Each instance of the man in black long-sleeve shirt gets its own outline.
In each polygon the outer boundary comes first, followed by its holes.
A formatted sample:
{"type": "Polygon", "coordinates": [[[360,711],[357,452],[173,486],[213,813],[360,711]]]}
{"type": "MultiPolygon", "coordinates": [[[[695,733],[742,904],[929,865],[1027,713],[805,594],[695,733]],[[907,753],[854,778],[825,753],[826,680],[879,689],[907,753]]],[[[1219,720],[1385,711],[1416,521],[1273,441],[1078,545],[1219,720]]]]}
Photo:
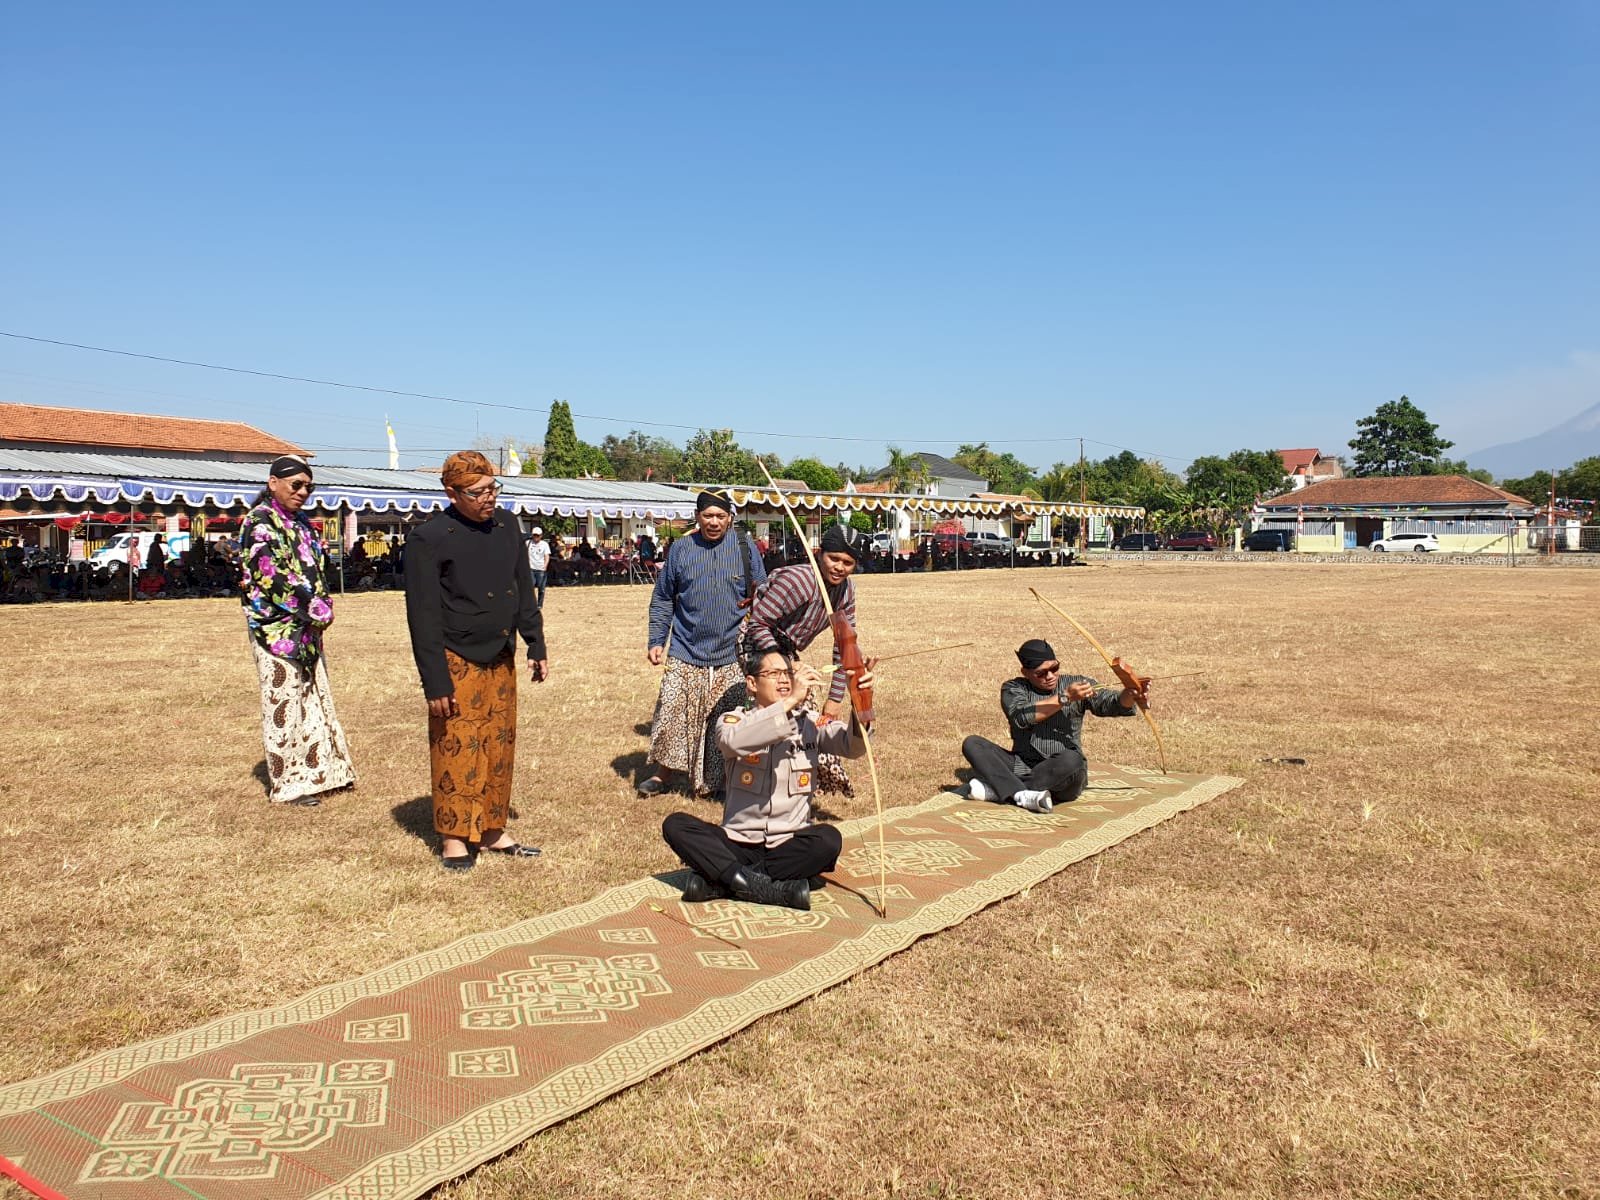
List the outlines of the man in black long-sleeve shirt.
{"type": "Polygon", "coordinates": [[[487,458],[470,450],[450,455],[441,475],[451,506],[416,529],[407,540],[406,585],[407,616],[414,654],[428,706],[434,825],[442,840],[441,862],[449,870],[471,869],[477,847],[517,857],[533,857],[538,849],[520,845],[504,832],[511,798],[516,728],[515,634],[525,641],[531,681],[540,683],[549,675],[543,628],[519,531],[513,518],[495,506],[500,489],[487,458]]]}
{"type": "Polygon", "coordinates": [[[1060,676],[1060,663],[1049,643],[1032,638],[1016,651],[1023,673],[1001,685],[1000,703],[1012,732],[1013,747],[1009,753],[989,740],[973,735],[964,740],[961,752],[975,771],[967,792],[972,799],[1014,803],[1033,812],[1049,812],[1054,804],[1074,801],[1087,785],[1088,769],[1079,738],[1085,711],[1101,717],[1131,716],[1137,710],[1135,693],[1130,689],[1105,688],[1085,676],[1060,676]]]}

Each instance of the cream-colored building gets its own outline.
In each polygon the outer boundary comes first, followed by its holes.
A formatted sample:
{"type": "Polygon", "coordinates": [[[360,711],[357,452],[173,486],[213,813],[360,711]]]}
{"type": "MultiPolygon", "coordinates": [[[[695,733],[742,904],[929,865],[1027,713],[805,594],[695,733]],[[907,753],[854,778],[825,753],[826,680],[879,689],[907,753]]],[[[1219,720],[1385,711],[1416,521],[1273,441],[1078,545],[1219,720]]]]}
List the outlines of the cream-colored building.
{"type": "Polygon", "coordinates": [[[1528,500],[1463,475],[1339,478],[1311,484],[1259,504],[1254,512],[1253,529],[1287,530],[1293,534],[1295,549],[1302,554],[1365,550],[1375,541],[1401,533],[1432,533],[1443,551],[1457,553],[1503,553],[1528,550],[1528,526],[1538,510],[1528,500]]]}

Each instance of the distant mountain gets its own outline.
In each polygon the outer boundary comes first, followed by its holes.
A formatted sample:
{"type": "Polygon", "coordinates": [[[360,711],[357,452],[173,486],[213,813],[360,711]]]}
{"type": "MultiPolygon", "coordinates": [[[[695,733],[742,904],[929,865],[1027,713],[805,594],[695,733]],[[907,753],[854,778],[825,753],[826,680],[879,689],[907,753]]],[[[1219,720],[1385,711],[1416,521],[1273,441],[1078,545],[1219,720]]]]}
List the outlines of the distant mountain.
{"type": "Polygon", "coordinates": [[[1600,403],[1596,403],[1567,421],[1545,432],[1523,440],[1497,445],[1464,456],[1471,467],[1489,470],[1497,479],[1523,478],[1539,470],[1559,471],[1584,458],[1600,455],[1600,403]]]}

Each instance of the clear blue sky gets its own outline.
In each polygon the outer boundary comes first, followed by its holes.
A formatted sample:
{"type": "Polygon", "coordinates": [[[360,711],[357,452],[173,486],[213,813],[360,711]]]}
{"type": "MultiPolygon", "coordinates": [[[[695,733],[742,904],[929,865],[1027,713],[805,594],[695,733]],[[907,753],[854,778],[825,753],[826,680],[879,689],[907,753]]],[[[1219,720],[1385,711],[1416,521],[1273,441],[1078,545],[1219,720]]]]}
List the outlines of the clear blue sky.
{"type": "MultiPolygon", "coordinates": [[[[1129,447],[1180,469],[1199,454],[1308,444],[1343,453],[1358,418],[1406,392],[1464,452],[1541,431],[1600,399],[1600,8],[1589,2],[1071,5],[1063,4],[96,4],[12,5],[0,49],[5,181],[0,191],[0,329],[154,354],[527,407],[569,401],[587,440],[639,427],[681,441],[699,425],[807,436],[740,435],[753,449],[875,466],[889,443],[950,453],[958,440],[985,440],[1036,465],[1129,447]]],[[[544,415],[370,395],[146,363],[0,338],[0,399],[246,419],[319,450],[324,462],[377,463],[388,413],[410,466],[487,434],[541,440],[544,415]]]]}

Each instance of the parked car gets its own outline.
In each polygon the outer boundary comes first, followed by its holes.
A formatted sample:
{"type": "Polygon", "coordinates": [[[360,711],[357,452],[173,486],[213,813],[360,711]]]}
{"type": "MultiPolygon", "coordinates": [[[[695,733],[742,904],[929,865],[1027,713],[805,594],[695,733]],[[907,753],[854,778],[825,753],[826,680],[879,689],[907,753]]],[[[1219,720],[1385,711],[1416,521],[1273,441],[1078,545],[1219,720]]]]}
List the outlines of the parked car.
{"type": "Polygon", "coordinates": [[[1163,549],[1163,543],[1159,535],[1152,533],[1130,533],[1122,536],[1113,543],[1112,549],[1122,551],[1156,551],[1163,549]]]}
{"type": "Polygon", "coordinates": [[[1205,531],[1189,530],[1172,537],[1166,543],[1167,549],[1175,551],[1181,550],[1194,551],[1215,551],[1218,547],[1218,540],[1215,535],[1205,531]]]}
{"type": "Polygon", "coordinates": [[[1373,552],[1432,552],[1439,551],[1441,547],[1435,535],[1428,533],[1394,533],[1385,538],[1374,540],[1369,547],[1373,552]]]}
{"type": "MultiPolygon", "coordinates": [[[[148,563],[151,546],[160,536],[152,531],[125,531],[116,534],[112,540],[91,555],[89,561],[91,566],[96,568],[109,567],[119,563],[127,564],[129,555],[129,548],[137,537],[140,563],[148,563]]],[[[187,533],[180,533],[163,539],[163,552],[169,559],[189,549],[191,536],[187,533]]]]}
{"type": "Polygon", "coordinates": [[[1290,551],[1294,549],[1294,534],[1291,530],[1277,529],[1257,529],[1243,539],[1243,549],[1250,551],[1290,551]]]}
{"type": "Polygon", "coordinates": [[[876,553],[895,553],[898,548],[897,540],[893,532],[888,530],[878,530],[871,535],[870,544],[871,550],[876,553]]]}
{"type": "Polygon", "coordinates": [[[973,532],[967,536],[975,550],[979,552],[989,552],[1009,555],[1015,548],[1015,543],[1012,538],[990,532],[973,532]]]}
{"type": "Polygon", "coordinates": [[[959,553],[967,556],[974,552],[974,545],[969,535],[949,532],[925,533],[920,535],[918,545],[919,552],[931,546],[936,553],[948,555],[959,553]]]}

